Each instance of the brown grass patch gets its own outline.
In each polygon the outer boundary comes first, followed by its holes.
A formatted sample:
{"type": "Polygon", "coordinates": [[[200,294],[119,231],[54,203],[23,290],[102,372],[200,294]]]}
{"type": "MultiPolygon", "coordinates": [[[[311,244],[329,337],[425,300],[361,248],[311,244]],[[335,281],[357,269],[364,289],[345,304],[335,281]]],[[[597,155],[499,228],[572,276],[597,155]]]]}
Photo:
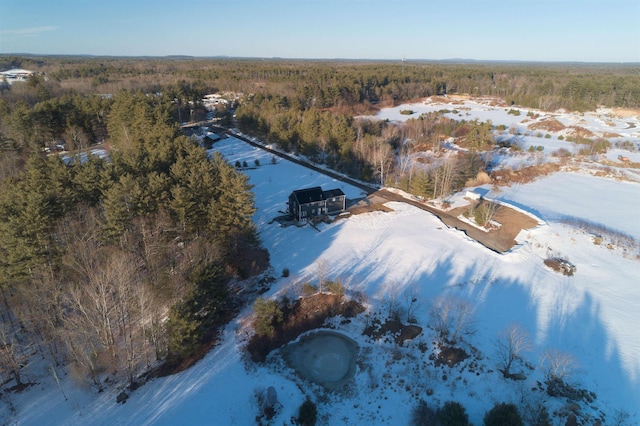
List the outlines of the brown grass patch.
{"type": "Polygon", "coordinates": [[[589,130],[579,126],[571,126],[567,129],[569,129],[567,133],[570,135],[574,136],[577,138],[592,138],[596,136],[594,133],[589,130]]]}
{"type": "Polygon", "coordinates": [[[484,171],[480,171],[475,178],[467,180],[465,184],[466,187],[473,187],[482,185],[492,183],[492,180],[490,176],[485,172],[484,171]]]}
{"type": "Polygon", "coordinates": [[[529,128],[532,130],[542,130],[556,132],[563,131],[566,127],[560,122],[554,118],[548,118],[535,123],[530,125],[529,128]]]}
{"type": "Polygon", "coordinates": [[[614,108],[614,112],[617,116],[625,118],[634,117],[640,117],[640,110],[636,109],[624,108],[614,108]]]}
{"type": "Polygon", "coordinates": [[[504,186],[514,183],[529,183],[542,176],[543,177],[559,171],[561,167],[561,165],[557,163],[546,163],[522,168],[518,170],[511,170],[505,169],[492,171],[490,176],[495,184],[504,186]]]}

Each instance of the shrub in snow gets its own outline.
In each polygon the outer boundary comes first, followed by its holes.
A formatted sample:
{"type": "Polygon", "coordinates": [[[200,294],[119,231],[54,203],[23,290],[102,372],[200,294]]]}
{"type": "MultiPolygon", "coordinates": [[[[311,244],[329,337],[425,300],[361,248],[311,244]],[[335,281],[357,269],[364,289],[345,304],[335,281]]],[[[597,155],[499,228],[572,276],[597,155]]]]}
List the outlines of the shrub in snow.
{"type": "Polygon", "coordinates": [[[274,331],[274,325],[283,321],[283,314],[281,308],[275,300],[267,300],[259,297],[255,302],[253,308],[256,315],[255,326],[255,332],[259,335],[271,335],[274,331]]]}
{"type": "Polygon", "coordinates": [[[412,409],[411,418],[411,426],[421,426],[434,425],[438,424],[437,419],[436,412],[428,406],[425,400],[420,400],[416,406],[412,409]]]}
{"type": "Polygon", "coordinates": [[[527,425],[534,426],[551,426],[552,424],[551,418],[549,413],[546,407],[540,403],[532,405],[528,405],[524,408],[523,417],[525,420],[527,425]]]}
{"type": "Polygon", "coordinates": [[[306,297],[310,296],[318,292],[318,287],[308,282],[305,282],[302,287],[302,295],[306,297]]]}
{"type": "Polygon", "coordinates": [[[289,277],[290,273],[289,269],[285,267],[284,269],[283,267],[282,273],[282,277],[287,278],[285,277],[289,277]]]}
{"type": "Polygon", "coordinates": [[[299,409],[299,413],[297,419],[297,424],[303,426],[315,426],[317,419],[317,408],[316,404],[308,397],[302,404],[299,409]]]}
{"type": "Polygon", "coordinates": [[[483,419],[483,426],[523,426],[524,424],[521,416],[516,406],[511,403],[496,403],[493,408],[486,413],[483,419]]]}
{"type": "Polygon", "coordinates": [[[341,282],[338,280],[330,280],[325,282],[325,288],[328,292],[336,295],[341,297],[345,294],[345,289],[341,282]]]}
{"type": "Polygon", "coordinates": [[[544,264],[556,272],[558,272],[568,276],[573,276],[576,271],[576,267],[566,259],[561,258],[557,257],[552,257],[544,260],[544,264]]]}
{"type": "Polygon", "coordinates": [[[453,401],[448,401],[437,411],[437,418],[441,426],[467,426],[470,424],[466,410],[459,402],[453,401]]]}

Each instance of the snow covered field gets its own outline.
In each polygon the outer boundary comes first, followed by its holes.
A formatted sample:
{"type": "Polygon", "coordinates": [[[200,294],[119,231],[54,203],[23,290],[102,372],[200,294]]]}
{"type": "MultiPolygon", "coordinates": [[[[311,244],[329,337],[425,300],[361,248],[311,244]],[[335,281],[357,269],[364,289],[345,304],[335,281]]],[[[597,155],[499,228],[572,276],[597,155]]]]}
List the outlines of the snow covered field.
{"type": "MultiPolygon", "coordinates": [[[[474,424],[481,424],[484,413],[497,402],[513,402],[520,406],[543,402],[551,413],[564,410],[568,401],[531,390],[544,380],[537,358],[548,348],[570,353],[578,363],[567,382],[598,394],[595,402],[580,405],[581,418],[606,418],[606,425],[627,412],[627,424],[640,423],[640,288],[637,277],[640,270],[637,254],[623,253],[623,248],[594,243],[594,236],[570,224],[582,220],[640,239],[640,184],[593,176],[587,173],[562,172],[526,185],[517,185],[493,191],[487,196],[512,204],[540,218],[543,225],[520,233],[517,247],[501,256],[457,231],[447,228],[433,215],[404,203],[388,203],[394,211],[366,213],[320,227],[321,233],[310,227],[282,227],[270,221],[284,210],[290,191],[305,187],[341,188],[350,199],[363,196],[357,189],[284,160],[271,164],[271,155],[231,137],[214,145],[233,164],[237,160],[253,164],[257,158],[261,166],[246,171],[255,187],[257,210],[255,220],[277,277],[287,267],[292,276],[278,279],[265,297],[285,295],[296,280],[314,280],[319,264],[329,265],[328,278],[340,278],[350,293],[365,293],[370,310],[346,325],[335,320],[334,326],[358,342],[360,351],[355,379],[342,390],[331,394],[299,378],[275,356],[273,362],[262,366],[244,362],[246,310],[226,328],[222,342],[194,367],[177,375],[154,380],[132,393],[126,404],[116,404],[117,388],[96,395],[76,387],[64,376],[59,387],[45,369],[41,381],[26,392],[12,396],[17,415],[0,414],[0,422],[25,425],[58,424],[72,425],[215,424],[253,425],[258,412],[255,393],[273,385],[283,406],[273,425],[288,424],[307,394],[318,403],[321,424],[408,424],[412,407],[422,398],[433,408],[450,399],[464,404],[474,424]],[[474,356],[455,366],[434,366],[419,344],[430,346],[436,333],[430,328],[429,305],[435,298],[446,295],[469,301],[475,308],[474,332],[464,336],[463,348],[474,356]],[[409,294],[418,294],[417,323],[424,333],[404,347],[362,336],[367,315],[386,318],[388,302],[395,297],[403,307],[409,294]],[[496,334],[512,323],[519,323],[531,336],[535,347],[523,356],[533,369],[520,364],[515,370],[528,376],[524,381],[505,380],[499,372],[495,352],[496,334]],[[549,255],[566,256],[578,269],[572,278],[553,272],[542,263],[549,255]]],[[[515,119],[501,108],[471,105],[467,111],[473,117],[511,125],[515,119]]],[[[416,104],[381,112],[379,118],[406,119],[399,109],[444,108],[440,105],[416,104]]],[[[596,127],[601,119],[586,114],[578,119],[596,127]]],[[[638,129],[625,136],[637,142],[638,129]]],[[[539,140],[555,144],[562,142],[555,138],[539,140]]]]}

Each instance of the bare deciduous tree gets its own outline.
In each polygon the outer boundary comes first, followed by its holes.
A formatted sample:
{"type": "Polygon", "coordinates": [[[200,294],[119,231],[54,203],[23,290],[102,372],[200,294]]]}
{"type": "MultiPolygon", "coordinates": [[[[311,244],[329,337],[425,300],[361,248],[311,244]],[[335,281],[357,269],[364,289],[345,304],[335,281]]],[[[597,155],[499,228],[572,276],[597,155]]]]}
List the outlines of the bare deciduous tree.
{"type": "Polygon", "coordinates": [[[327,280],[329,271],[329,267],[328,263],[325,258],[320,258],[315,262],[317,279],[318,279],[320,293],[324,292],[324,285],[327,280]]]}
{"type": "Polygon", "coordinates": [[[495,217],[501,208],[501,206],[497,203],[491,202],[486,200],[482,200],[476,207],[474,211],[474,218],[477,224],[481,226],[487,226],[495,217]]]}
{"type": "Polygon", "coordinates": [[[431,305],[430,314],[435,329],[439,334],[441,338],[446,340],[453,344],[464,334],[471,332],[473,324],[475,321],[475,311],[470,302],[450,296],[443,296],[434,300],[431,305]]]}
{"type": "Polygon", "coordinates": [[[406,312],[407,322],[415,322],[415,311],[419,308],[420,304],[419,295],[420,297],[420,288],[416,285],[412,285],[404,292],[404,296],[407,306],[406,312]]]}
{"type": "Polygon", "coordinates": [[[16,385],[22,384],[21,367],[22,362],[21,361],[22,357],[17,343],[15,338],[15,334],[11,335],[4,322],[0,326],[0,372],[12,377],[15,379],[16,385]]]}
{"type": "Polygon", "coordinates": [[[386,307],[388,312],[388,318],[400,321],[401,314],[400,310],[398,286],[397,283],[392,283],[389,290],[385,294],[384,298],[383,303],[386,307]]]}
{"type": "Polygon", "coordinates": [[[70,151],[82,150],[88,146],[89,139],[83,129],[75,125],[71,124],[67,124],[63,137],[67,145],[67,149],[70,151]]]}
{"type": "Polygon", "coordinates": [[[371,163],[375,165],[375,171],[377,175],[379,175],[381,187],[385,185],[385,180],[393,162],[393,150],[384,137],[374,137],[369,139],[369,158],[371,163]]]}
{"type": "Polygon", "coordinates": [[[500,370],[505,378],[511,378],[510,370],[514,361],[520,358],[522,353],[531,349],[531,343],[528,332],[518,324],[511,324],[499,333],[495,343],[496,345],[496,354],[498,359],[500,370]]]}
{"type": "Polygon", "coordinates": [[[540,364],[541,368],[544,373],[547,380],[557,380],[564,381],[566,377],[570,376],[578,366],[577,360],[571,354],[554,349],[550,349],[543,352],[540,357],[540,364]]]}
{"type": "Polygon", "coordinates": [[[434,199],[446,197],[451,191],[453,179],[458,163],[457,158],[449,155],[442,164],[433,169],[434,189],[433,197],[434,199]]]}

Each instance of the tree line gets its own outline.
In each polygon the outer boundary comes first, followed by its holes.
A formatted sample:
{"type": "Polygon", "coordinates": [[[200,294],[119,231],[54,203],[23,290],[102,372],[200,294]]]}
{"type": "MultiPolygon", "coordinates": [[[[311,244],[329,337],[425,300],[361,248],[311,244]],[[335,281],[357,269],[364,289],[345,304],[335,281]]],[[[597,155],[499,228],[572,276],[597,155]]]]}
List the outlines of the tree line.
{"type": "Polygon", "coordinates": [[[364,103],[399,102],[426,96],[457,93],[486,96],[497,96],[525,107],[547,109],[592,110],[601,105],[636,108],[640,106],[640,71],[632,64],[515,63],[495,62],[454,63],[433,61],[318,61],[194,58],[190,57],[170,58],[66,57],[25,57],[2,55],[0,59],[0,68],[22,67],[46,74],[53,85],[83,93],[115,93],[122,88],[152,92],[182,81],[205,92],[232,91],[247,93],[263,92],[283,95],[300,102],[304,108],[314,107],[325,108],[360,105],[364,103]]]}

